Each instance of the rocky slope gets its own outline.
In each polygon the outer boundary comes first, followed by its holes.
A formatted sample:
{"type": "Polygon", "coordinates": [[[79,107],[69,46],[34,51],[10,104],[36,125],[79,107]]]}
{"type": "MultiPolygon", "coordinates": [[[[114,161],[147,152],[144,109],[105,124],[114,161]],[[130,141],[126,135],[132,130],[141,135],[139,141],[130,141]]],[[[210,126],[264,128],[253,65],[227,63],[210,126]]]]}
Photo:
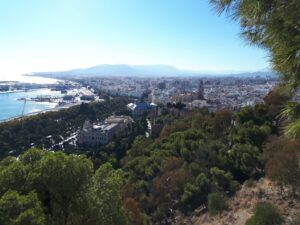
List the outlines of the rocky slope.
{"type": "Polygon", "coordinates": [[[251,186],[244,184],[234,197],[229,200],[230,210],[224,212],[218,215],[214,216],[209,216],[207,210],[200,208],[194,211],[192,215],[184,217],[185,216],[179,215],[176,218],[175,225],[244,225],[248,218],[252,217],[254,205],[259,202],[269,202],[276,206],[281,212],[285,219],[285,225],[290,225],[293,217],[297,214],[299,215],[300,211],[300,201],[295,199],[291,197],[287,188],[283,189],[276,185],[266,178],[263,178],[258,181],[253,183],[251,186]]]}

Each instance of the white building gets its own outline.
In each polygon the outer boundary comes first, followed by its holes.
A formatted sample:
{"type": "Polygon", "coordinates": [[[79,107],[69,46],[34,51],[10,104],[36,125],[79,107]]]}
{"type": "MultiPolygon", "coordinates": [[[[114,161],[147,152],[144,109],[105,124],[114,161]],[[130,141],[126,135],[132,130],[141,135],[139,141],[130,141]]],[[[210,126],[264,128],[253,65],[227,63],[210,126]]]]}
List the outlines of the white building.
{"type": "Polygon", "coordinates": [[[84,124],[82,129],[79,132],[77,139],[78,144],[82,146],[90,146],[90,147],[103,145],[108,143],[114,139],[112,138],[119,136],[123,134],[131,128],[133,122],[134,122],[132,118],[128,116],[110,116],[102,122],[100,123],[93,124],[88,120],[86,120],[84,124]]]}
{"type": "Polygon", "coordinates": [[[150,113],[154,115],[156,113],[157,109],[157,105],[155,103],[151,103],[151,104],[144,102],[140,102],[142,103],[129,103],[127,106],[127,108],[131,111],[133,116],[136,117],[141,116],[145,113],[150,113]]]}
{"type": "Polygon", "coordinates": [[[208,105],[206,101],[207,100],[193,100],[190,104],[190,108],[193,109],[197,109],[205,107],[209,106],[208,105]]]}

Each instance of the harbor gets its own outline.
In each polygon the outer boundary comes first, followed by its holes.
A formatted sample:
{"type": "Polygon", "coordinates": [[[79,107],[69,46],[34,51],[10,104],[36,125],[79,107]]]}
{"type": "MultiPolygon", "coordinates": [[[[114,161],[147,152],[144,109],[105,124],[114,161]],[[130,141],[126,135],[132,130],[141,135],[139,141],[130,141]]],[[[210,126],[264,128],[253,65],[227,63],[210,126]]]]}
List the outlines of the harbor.
{"type": "Polygon", "coordinates": [[[55,111],[74,106],[83,103],[94,101],[102,101],[98,97],[93,90],[90,90],[84,87],[73,87],[63,91],[46,88],[37,89],[25,91],[20,91],[8,93],[4,93],[0,94],[0,122],[5,122],[11,120],[18,119],[27,116],[33,115],[50,111],[55,111]]]}

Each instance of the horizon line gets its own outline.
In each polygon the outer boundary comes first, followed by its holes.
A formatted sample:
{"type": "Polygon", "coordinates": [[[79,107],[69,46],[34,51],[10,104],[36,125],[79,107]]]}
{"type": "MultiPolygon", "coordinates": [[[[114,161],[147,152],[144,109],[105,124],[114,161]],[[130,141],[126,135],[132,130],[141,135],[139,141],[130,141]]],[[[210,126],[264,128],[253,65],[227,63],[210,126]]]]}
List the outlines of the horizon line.
{"type": "Polygon", "coordinates": [[[136,64],[116,63],[104,63],[102,64],[98,64],[93,66],[89,66],[79,67],[71,69],[59,70],[38,71],[21,74],[19,75],[24,75],[42,73],[55,73],[66,72],[70,72],[73,70],[83,70],[101,66],[127,66],[131,67],[140,66],[150,66],[148,67],[155,66],[164,66],[172,68],[177,70],[180,72],[187,72],[202,75],[200,74],[215,75],[226,75],[248,73],[265,72],[276,73],[271,68],[267,67],[268,68],[263,68],[259,70],[234,70],[230,69],[220,70],[205,70],[197,69],[183,68],[168,64],[161,64],[157,63],[149,64],[136,64]]]}

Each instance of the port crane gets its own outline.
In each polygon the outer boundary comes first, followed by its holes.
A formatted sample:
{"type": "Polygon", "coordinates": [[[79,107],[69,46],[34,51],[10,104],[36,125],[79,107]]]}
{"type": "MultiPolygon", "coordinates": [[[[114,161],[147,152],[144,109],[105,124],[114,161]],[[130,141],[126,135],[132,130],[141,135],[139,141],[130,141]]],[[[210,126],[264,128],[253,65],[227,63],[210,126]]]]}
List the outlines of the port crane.
{"type": "Polygon", "coordinates": [[[21,119],[24,115],[25,109],[27,100],[25,97],[23,100],[24,102],[21,115],[21,119]]]}

